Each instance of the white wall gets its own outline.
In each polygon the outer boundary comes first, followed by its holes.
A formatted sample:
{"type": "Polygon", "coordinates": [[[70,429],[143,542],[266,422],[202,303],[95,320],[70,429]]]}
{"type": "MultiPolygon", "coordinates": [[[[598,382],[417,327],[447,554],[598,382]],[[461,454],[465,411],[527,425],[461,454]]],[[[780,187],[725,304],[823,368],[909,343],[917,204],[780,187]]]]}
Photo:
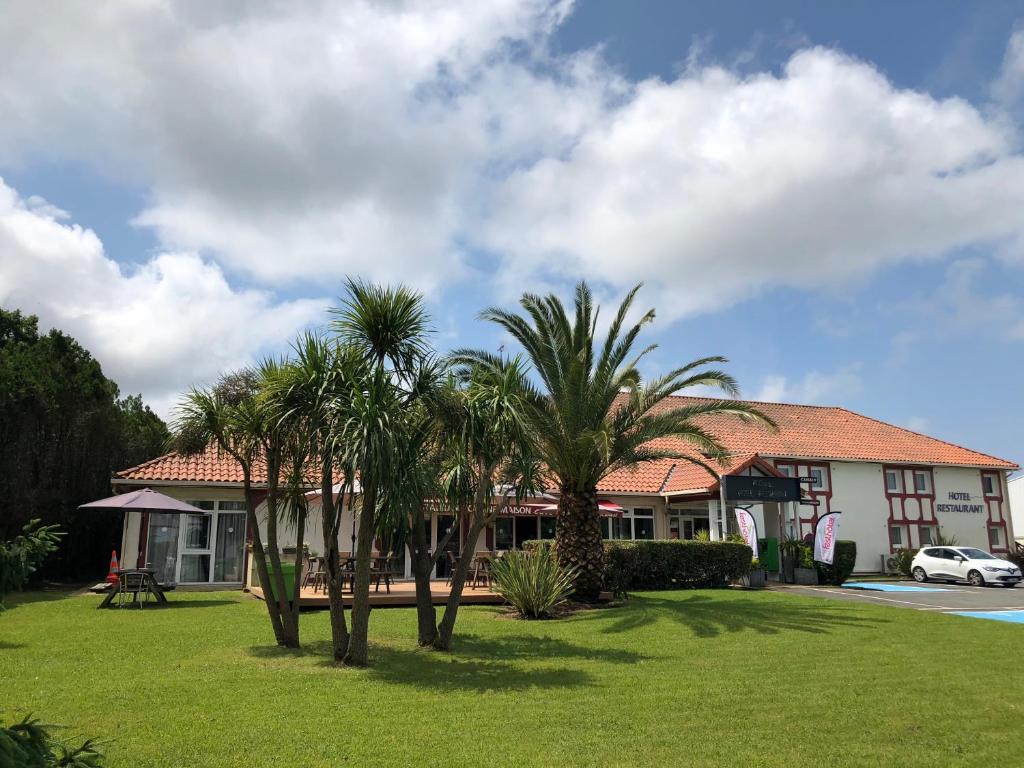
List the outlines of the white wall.
{"type": "Polygon", "coordinates": [[[1011,515],[1013,531],[1013,535],[1019,540],[1024,539],[1024,473],[1019,473],[1009,479],[1007,483],[1008,497],[1011,515]]]}

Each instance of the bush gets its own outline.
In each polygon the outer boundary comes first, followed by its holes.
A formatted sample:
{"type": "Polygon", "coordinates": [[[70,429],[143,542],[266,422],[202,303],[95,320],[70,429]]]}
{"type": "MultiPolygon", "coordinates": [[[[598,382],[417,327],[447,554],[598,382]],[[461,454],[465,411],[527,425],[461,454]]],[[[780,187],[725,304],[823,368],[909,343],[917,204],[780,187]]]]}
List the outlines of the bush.
{"type": "Polygon", "coordinates": [[[837,540],[835,545],[834,560],[832,565],[817,563],[817,567],[820,583],[839,586],[850,576],[855,566],[857,551],[856,542],[849,540],[837,540]]]}
{"type": "Polygon", "coordinates": [[[104,765],[103,757],[92,740],[88,740],[78,746],[71,746],[54,738],[51,733],[52,727],[41,724],[27,715],[22,721],[8,725],[0,724],[0,765],[23,766],[27,768],[45,768],[61,766],[67,768],[99,768],[104,765]]]}
{"type": "Polygon", "coordinates": [[[521,548],[523,551],[532,552],[542,552],[554,553],[555,549],[555,539],[543,539],[541,540],[527,540],[522,543],[521,548]]]}
{"type": "Polygon", "coordinates": [[[887,564],[905,577],[910,577],[912,560],[919,550],[917,549],[898,549],[889,559],[887,564]]]}
{"type": "Polygon", "coordinates": [[[542,618],[548,616],[551,610],[565,601],[574,589],[575,570],[560,567],[549,547],[539,547],[532,551],[511,551],[494,561],[492,568],[495,590],[525,618],[542,618]]]}
{"type": "Polygon", "coordinates": [[[28,580],[32,573],[36,571],[49,554],[57,549],[61,534],[56,525],[41,526],[39,520],[33,520],[24,526],[21,534],[8,542],[0,541],[0,610],[2,610],[4,598],[8,593],[20,589],[28,580]]]}
{"type": "Polygon", "coordinates": [[[752,550],[748,545],[729,542],[705,542],[693,540],[666,540],[662,541],[610,541],[605,543],[605,588],[617,595],[625,595],[629,590],[648,589],[670,589],[723,586],[747,574],[751,570],[752,550]]]}

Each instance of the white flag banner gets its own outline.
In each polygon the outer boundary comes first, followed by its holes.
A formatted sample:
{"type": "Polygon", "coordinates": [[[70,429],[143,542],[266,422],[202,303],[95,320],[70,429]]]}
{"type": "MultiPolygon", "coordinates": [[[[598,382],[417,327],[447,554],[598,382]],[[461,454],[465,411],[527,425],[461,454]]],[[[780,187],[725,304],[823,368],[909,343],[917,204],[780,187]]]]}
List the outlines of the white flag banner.
{"type": "Polygon", "coordinates": [[[831,565],[834,558],[835,546],[838,534],[839,518],[840,512],[831,512],[818,519],[815,529],[814,556],[815,561],[831,565]]]}
{"type": "Polygon", "coordinates": [[[756,523],[752,515],[748,510],[737,508],[735,512],[739,533],[747,544],[752,550],[754,559],[758,557],[758,544],[756,523]]]}

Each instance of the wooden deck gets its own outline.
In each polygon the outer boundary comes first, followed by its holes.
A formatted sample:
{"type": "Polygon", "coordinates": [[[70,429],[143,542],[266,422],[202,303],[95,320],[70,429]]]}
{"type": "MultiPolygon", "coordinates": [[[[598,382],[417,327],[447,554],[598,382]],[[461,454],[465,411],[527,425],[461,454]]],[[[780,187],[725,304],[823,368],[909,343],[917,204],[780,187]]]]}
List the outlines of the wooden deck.
{"type": "MultiPolygon", "coordinates": [[[[415,585],[413,581],[398,581],[392,583],[389,595],[382,584],[378,592],[371,584],[370,593],[370,605],[377,607],[415,606],[415,585]]],[[[504,603],[503,597],[486,588],[473,588],[466,586],[462,594],[462,604],[480,604],[499,605],[504,603]]],[[[314,592],[307,587],[300,592],[300,606],[306,608],[327,608],[329,603],[325,591],[314,592]]],[[[433,604],[443,604],[449,596],[450,588],[443,579],[431,580],[431,595],[433,604]]],[[[260,599],[265,598],[262,589],[254,585],[250,590],[251,594],[260,599]]],[[[343,598],[345,605],[352,605],[352,592],[345,592],[343,598]]]]}

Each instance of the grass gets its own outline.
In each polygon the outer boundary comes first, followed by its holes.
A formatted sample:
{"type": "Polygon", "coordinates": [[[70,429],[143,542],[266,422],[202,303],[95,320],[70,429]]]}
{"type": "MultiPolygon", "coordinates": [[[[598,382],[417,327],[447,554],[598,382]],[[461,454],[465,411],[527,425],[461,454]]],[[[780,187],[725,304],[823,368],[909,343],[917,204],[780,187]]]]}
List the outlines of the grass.
{"type": "Polygon", "coordinates": [[[430,766],[467,765],[938,766],[1011,765],[1019,762],[1024,674],[1020,661],[1022,627],[997,622],[766,592],[689,591],[640,594],[620,607],[585,612],[560,621],[528,622],[504,619],[492,608],[463,608],[453,654],[415,650],[412,609],[375,610],[371,619],[373,666],[367,670],[338,669],[327,662],[328,621],[325,612],[303,614],[304,651],[288,652],[272,646],[263,604],[241,593],[172,593],[168,608],[97,611],[98,596],[16,595],[0,619],[0,706],[72,726],[71,732],[104,739],[113,766],[430,766]]]}

